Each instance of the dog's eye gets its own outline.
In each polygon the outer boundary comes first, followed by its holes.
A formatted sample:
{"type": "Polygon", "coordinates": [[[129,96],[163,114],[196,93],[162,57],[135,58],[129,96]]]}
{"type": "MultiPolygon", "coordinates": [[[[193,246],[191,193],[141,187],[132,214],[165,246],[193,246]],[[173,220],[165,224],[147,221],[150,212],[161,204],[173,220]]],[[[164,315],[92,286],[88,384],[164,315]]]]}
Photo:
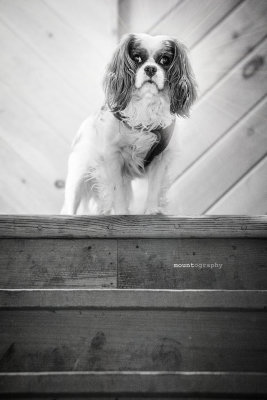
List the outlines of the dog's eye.
{"type": "Polygon", "coordinates": [[[159,61],[159,65],[160,63],[161,65],[166,66],[170,64],[170,58],[167,56],[162,56],[159,61]]]}
{"type": "Polygon", "coordinates": [[[140,55],[133,55],[133,60],[138,64],[140,64],[142,61],[142,59],[140,55]]]}

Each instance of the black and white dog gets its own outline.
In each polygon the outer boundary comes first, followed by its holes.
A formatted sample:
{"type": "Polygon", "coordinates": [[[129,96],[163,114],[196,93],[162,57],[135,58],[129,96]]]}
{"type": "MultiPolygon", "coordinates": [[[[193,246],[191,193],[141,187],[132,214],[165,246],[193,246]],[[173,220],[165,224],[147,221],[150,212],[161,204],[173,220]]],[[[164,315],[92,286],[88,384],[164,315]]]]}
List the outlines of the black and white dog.
{"type": "Polygon", "coordinates": [[[196,83],[184,45],[169,36],[152,36],[145,34],[129,34],[121,40],[107,69],[104,79],[106,102],[98,114],[90,117],[83,123],[74,140],[69,162],[68,174],[65,191],[65,201],[61,214],[128,214],[132,195],[132,180],[137,177],[147,176],[148,184],[148,191],[143,213],[152,214],[162,212],[165,195],[169,185],[168,170],[171,161],[177,154],[176,141],[178,133],[176,121],[177,116],[188,116],[189,110],[196,97],[196,83]]]}

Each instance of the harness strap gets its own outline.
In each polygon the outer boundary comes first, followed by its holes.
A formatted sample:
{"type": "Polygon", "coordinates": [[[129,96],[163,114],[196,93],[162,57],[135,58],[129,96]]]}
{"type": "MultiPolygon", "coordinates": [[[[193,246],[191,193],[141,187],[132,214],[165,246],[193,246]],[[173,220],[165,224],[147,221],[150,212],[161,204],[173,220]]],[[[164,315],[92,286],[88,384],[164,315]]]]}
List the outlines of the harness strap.
{"type": "MultiPolygon", "coordinates": [[[[163,152],[168,145],[171,139],[174,130],[175,122],[175,118],[172,123],[168,126],[164,128],[160,128],[150,131],[157,135],[157,141],[155,142],[147,153],[144,159],[144,168],[145,168],[151,163],[155,156],[156,156],[163,152]]],[[[130,129],[132,129],[132,128],[125,120],[121,115],[119,112],[113,112],[113,114],[117,119],[121,121],[130,129]]],[[[141,129],[137,127],[136,127],[135,129],[141,129]]]]}

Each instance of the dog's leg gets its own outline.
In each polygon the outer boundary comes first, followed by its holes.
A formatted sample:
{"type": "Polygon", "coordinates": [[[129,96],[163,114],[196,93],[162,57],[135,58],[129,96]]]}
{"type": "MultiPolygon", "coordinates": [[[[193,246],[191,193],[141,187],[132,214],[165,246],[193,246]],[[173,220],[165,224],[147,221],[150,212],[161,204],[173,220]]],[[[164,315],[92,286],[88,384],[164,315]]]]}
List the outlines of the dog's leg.
{"type": "Polygon", "coordinates": [[[82,186],[83,186],[82,182],[79,180],[74,180],[73,177],[68,176],[66,183],[65,192],[65,198],[63,206],[61,212],[61,214],[71,215],[76,214],[82,197],[83,190],[82,186]]]}
{"type": "Polygon", "coordinates": [[[156,157],[155,157],[151,164],[148,168],[147,177],[148,175],[148,191],[145,208],[145,214],[158,214],[162,213],[162,209],[164,204],[164,198],[168,185],[167,169],[167,165],[162,154],[156,157]]]}
{"type": "Polygon", "coordinates": [[[129,203],[131,195],[131,191],[130,182],[124,177],[122,175],[121,166],[115,175],[115,178],[113,186],[114,194],[114,199],[113,204],[114,214],[119,215],[125,215],[129,213],[129,203]]]}
{"type": "Polygon", "coordinates": [[[126,177],[120,177],[114,185],[114,213],[118,215],[125,215],[129,214],[129,205],[132,197],[132,193],[131,184],[130,180],[125,178],[126,177]]]}
{"type": "Polygon", "coordinates": [[[98,209],[98,213],[107,215],[112,214],[129,214],[129,204],[131,196],[131,187],[129,179],[123,176],[122,166],[123,162],[117,154],[111,154],[98,166],[94,174],[96,185],[98,209]]]}
{"type": "Polygon", "coordinates": [[[81,163],[81,161],[76,153],[72,153],[69,158],[68,169],[68,173],[66,181],[65,190],[65,195],[64,204],[61,211],[61,214],[65,214],[70,215],[76,214],[81,201],[85,193],[86,187],[85,177],[86,173],[87,167],[86,163],[81,163]]]}

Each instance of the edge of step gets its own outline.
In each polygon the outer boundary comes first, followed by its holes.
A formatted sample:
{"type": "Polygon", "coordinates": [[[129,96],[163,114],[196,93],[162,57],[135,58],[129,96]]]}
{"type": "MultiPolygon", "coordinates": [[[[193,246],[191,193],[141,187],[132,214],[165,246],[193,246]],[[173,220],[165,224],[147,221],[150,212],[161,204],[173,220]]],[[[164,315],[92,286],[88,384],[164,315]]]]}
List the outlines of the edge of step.
{"type": "Polygon", "coordinates": [[[256,237],[262,238],[267,236],[267,216],[236,216],[227,215],[221,216],[193,216],[183,217],[175,216],[153,215],[103,216],[60,216],[52,215],[48,216],[40,215],[0,215],[0,238],[14,238],[18,237],[23,238],[205,238],[256,237]]]}

